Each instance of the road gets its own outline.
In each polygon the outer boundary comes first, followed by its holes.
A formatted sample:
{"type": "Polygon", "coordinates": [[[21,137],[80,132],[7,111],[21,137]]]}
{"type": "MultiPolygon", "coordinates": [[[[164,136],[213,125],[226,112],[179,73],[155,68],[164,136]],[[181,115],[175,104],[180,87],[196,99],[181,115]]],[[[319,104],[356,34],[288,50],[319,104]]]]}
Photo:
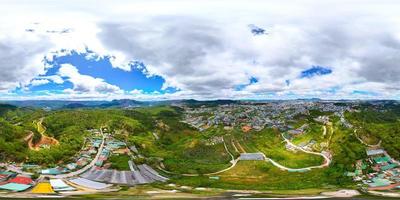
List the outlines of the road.
{"type": "MultiPolygon", "coordinates": [[[[237,162],[239,161],[239,157],[235,159],[233,155],[234,154],[231,154],[227,147],[224,138],[223,141],[224,147],[226,151],[229,155],[230,155],[231,159],[230,163],[232,163],[232,165],[224,169],[220,170],[219,171],[205,174],[202,174],[207,176],[219,174],[229,170],[236,166],[237,162]]],[[[170,174],[176,174],[178,173],[171,172],[164,169],[160,167],[157,168],[164,172],[170,174]]],[[[192,177],[195,176],[200,176],[200,174],[179,174],[179,175],[192,177]]]]}
{"type": "MultiPolygon", "coordinates": [[[[39,176],[39,180],[40,180],[46,177],[51,178],[67,178],[71,177],[76,176],[83,173],[93,167],[97,161],[104,147],[105,141],[105,136],[102,131],[102,128],[100,128],[100,131],[103,137],[102,140],[102,142],[95,157],[92,161],[92,162],[87,165],[83,168],[76,171],[65,174],[55,175],[41,175],[39,176]]],[[[5,167],[8,169],[7,170],[20,174],[28,175],[32,175],[32,173],[22,171],[20,168],[13,165],[11,165],[4,163],[0,163],[0,167],[5,167]]]]}
{"type": "Polygon", "coordinates": [[[325,161],[322,165],[306,167],[304,168],[288,168],[283,166],[268,158],[274,165],[277,164],[276,166],[280,167],[281,169],[290,170],[310,170],[316,168],[322,168],[330,166],[331,160],[327,155],[321,153],[309,151],[302,148],[294,144],[289,140],[287,138],[286,139],[282,133],[281,135],[285,142],[294,148],[301,151],[305,153],[312,154],[316,155],[321,156],[325,159],[325,161]]]}
{"type": "Polygon", "coordinates": [[[102,151],[104,147],[105,141],[105,136],[102,131],[102,128],[100,128],[100,131],[103,137],[102,140],[102,142],[94,159],[89,164],[82,168],[76,171],[71,172],[66,174],[54,175],[40,175],[42,176],[52,178],[56,178],[60,179],[63,178],[67,178],[71,177],[76,176],[83,173],[93,167],[98,160],[102,151]]]}
{"type": "Polygon", "coordinates": [[[225,147],[226,152],[230,155],[231,159],[231,161],[229,161],[233,164],[229,167],[216,172],[204,174],[205,175],[215,175],[229,170],[236,166],[237,162],[239,161],[239,157],[235,159],[233,155],[228,149],[224,140],[223,138],[224,149],[225,147]]]}
{"type": "Polygon", "coordinates": [[[379,148],[382,141],[381,139],[377,144],[372,145],[370,144],[368,144],[361,139],[358,135],[357,133],[357,129],[355,129],[354,132],[354,134],[359,141],[363,144],[369,147],[379,148]]]}
{"type": "MultiPolygon", "coordinates": [[[[321,156],[325,159],[324,163],[320,165],[316,166],[312,166],[303,168],[290,168],[282,165],[270,158],[264,155],[266,160],[270,162],[275,166],[283,170],[290,171],[308,171],[312,169],[318,168],[322,168],[330,166],[331,160],[327,155],[321,153],[309,151],[302,148],[294,144],[289,140],[287,138],[286,139],[282,133],[281,135],[282,137],[286,143],[296,149],[301,151],[305,153],[321,156]]],[[[324,125],[324,134],[326,131],[326,129],[324,125]]]]}

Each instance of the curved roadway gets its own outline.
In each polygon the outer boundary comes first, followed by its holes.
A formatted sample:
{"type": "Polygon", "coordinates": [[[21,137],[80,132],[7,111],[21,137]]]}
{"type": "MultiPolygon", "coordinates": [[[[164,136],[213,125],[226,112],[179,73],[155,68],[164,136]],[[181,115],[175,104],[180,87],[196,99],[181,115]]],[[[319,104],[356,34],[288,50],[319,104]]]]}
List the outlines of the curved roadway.
{"type": "Polygon", "coordinates": [[[294,144],[289,140],[287,138],[286,139],[282,133],[281,135],[285,142],[294,148],[299,150],[305,153],[312,154],[320,156],[322,156],[325,160],[323,164],[317,166],[313,166],[302,168],[292,168],[286,167],[278,163],[270,158],[266,157],[266,160],[269,161],[275,166],[281,169],[289,171],[306,171],[317,168],[322,168],[330,166],[331,160],[327,155],[321,153],[309,151],[302,148],[294,144]]]}

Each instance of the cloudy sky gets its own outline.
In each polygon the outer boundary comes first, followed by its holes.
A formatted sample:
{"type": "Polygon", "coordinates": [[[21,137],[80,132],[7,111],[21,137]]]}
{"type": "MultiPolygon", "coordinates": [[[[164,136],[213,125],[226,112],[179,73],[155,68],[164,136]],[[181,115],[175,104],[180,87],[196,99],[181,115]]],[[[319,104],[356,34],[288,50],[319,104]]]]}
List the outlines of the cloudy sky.
{"type": "Polygon", "coordinates": [[[191,98],[198,99],[283,99],[306,98],[341,99],[400,99],[400,2],[380,0],[326,1],[284,1],[246,0],[240,1],[224,0],[157,0],[127,1],[71,0],[65,1],[39,0],[35,1],[1,0],[0,8],[0,100],[15,99],[72,99],[76,100],[128,98],[142,100],[154,100],[191,98]]]}

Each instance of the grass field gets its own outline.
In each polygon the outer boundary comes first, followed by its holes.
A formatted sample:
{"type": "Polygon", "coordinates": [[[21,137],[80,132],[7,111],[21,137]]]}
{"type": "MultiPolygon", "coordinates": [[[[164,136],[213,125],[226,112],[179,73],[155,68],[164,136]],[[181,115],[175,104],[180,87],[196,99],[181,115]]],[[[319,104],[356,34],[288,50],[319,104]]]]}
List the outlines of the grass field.
{"type": "Polygon", "coordinates": [[[285,143],[279,133],[271,129],[263,129],[265,130],[256,133],[252,133],[248,139],[244,138],[241,141],[242,146],[246,149],[247,152],[263,152],[266,156],[287,167],[292,168],[300,168],[312,166],[319,165],[323,163],[323,158],[320,156],[309,154],[299,151],[294,152],[286,149],[285,143]]]}
{"type": "Polygon", "coordinates": [[[327,184],[327,178],[324,174],[324,169],[318,169],[303,173],[282,171],[271,164],[264,161],[239,161],[237,165],[232,169],[223,173],[218,175],[221,179],[217,180],[212,180],[205,176],[197,177],[180,177],[172,180],[179,184],[200,187],[211,187],[227,189],[258,190],[284,190],[313,189],[318,188],[318,191],[325,190],[334,189],[335,186],[327,184]]]}

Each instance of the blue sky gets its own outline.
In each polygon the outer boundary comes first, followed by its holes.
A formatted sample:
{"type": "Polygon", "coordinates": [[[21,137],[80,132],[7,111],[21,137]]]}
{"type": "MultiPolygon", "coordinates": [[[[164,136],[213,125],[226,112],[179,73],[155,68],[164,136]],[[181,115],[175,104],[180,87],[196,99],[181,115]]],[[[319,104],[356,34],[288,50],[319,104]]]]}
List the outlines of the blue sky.
{"type": "Polygon", "coordinates": [[[130,1],[118,0],[112,1],[98,0],[94,10],[92,2],[73,0],[66,2],[56,2],[45,0],[40,2],[12,1],[5,0],[0,3],[0,99],[63,99],[84,100],[128,98],[142,100],[186,99],[284,99],[307,98],[342,99],[400,99],[400,56],[400,26],[399,15],[400,5],[389,0],[384,4],[374,1],[367,1],[360,5],[357,0],[343,1],[314,1],[302,0],[294,2],[288,0],[276,1],[237,1],[233,3],[227,0],[215,1],[205,0],[200,4],[194,0],[187,0],[184,4],[179,0],[130,1]]]}
{"type": "MultiPolygon", "coordinates": [[[[104,81],[110,84],[115,85],[119,87],[124,90],[129,91],[136,89],[141,90],[148,92],[160,91],[163,83],[164,83],[164,79],[157,75],[148,77],[141,70],[137,68],[135,64],[132,64],[133,68],[131,71],[125,71],[119,68],[113,68],[110,62],[108,57],[101,58],[97,59],[86,59],[87,54],[80,54],[76,52],[72,52],[70,55],[55,57],[53,61],[48,63],[53,66],[42,76],[47,76],[56,75],[59,69],[61,64],[70,64],[78,68],[80,74],[92,76],[92,77],[104,79],[104,81]]],[[[70,82],[67,81],[62,84],[63,88],[73,88],[70,82]]],[[[32,87],[32,90],[41,90],[40,86],[32,87]]],[[[136,65],[143,65],[141,62],[136,65]]],[[[49,87],[54,87],[50,85],[49,87]]]]}
{"type": "Polygon", "coordinates": [[[142,62],[136,61],[131,62],[130,65],[132,69],[128,71],[118,68],[113,67],[109,57],[90,57],[91,50],[87,50],[86,54],[73,51],[66,55],[59,56],[55,55],[50,60],[46,60],[47,65],[50,66],[46,71],[46,72],[36,77],[25,87],[25,91],[20,87],[16,88],[13,92],[20,95],[26,94],[31,96],[42,95],[44,91],[49,93],[58,94],[62,94],[65,90],[74,89],[74,82],[68,77],[60,76],[60,68],[66,64],[73,66],[78,70],[79,74],[91,77],[97,79],[101,79],[105,83],[118,87],[122,92],[122,94],[128,94],[133,91],[139,91],[144,94],[163,94],[176,92],[178,89],[171,87],[162,88],[163,84],[165,81],[161,76],[149,74],[145,72],[146,67],[142,62]],[[63,81],[58,83],[49,78],[55,76],[60,77],[63,81]],[[42,83],[34,83],[38,80],[49,80],[42,83]]]}

